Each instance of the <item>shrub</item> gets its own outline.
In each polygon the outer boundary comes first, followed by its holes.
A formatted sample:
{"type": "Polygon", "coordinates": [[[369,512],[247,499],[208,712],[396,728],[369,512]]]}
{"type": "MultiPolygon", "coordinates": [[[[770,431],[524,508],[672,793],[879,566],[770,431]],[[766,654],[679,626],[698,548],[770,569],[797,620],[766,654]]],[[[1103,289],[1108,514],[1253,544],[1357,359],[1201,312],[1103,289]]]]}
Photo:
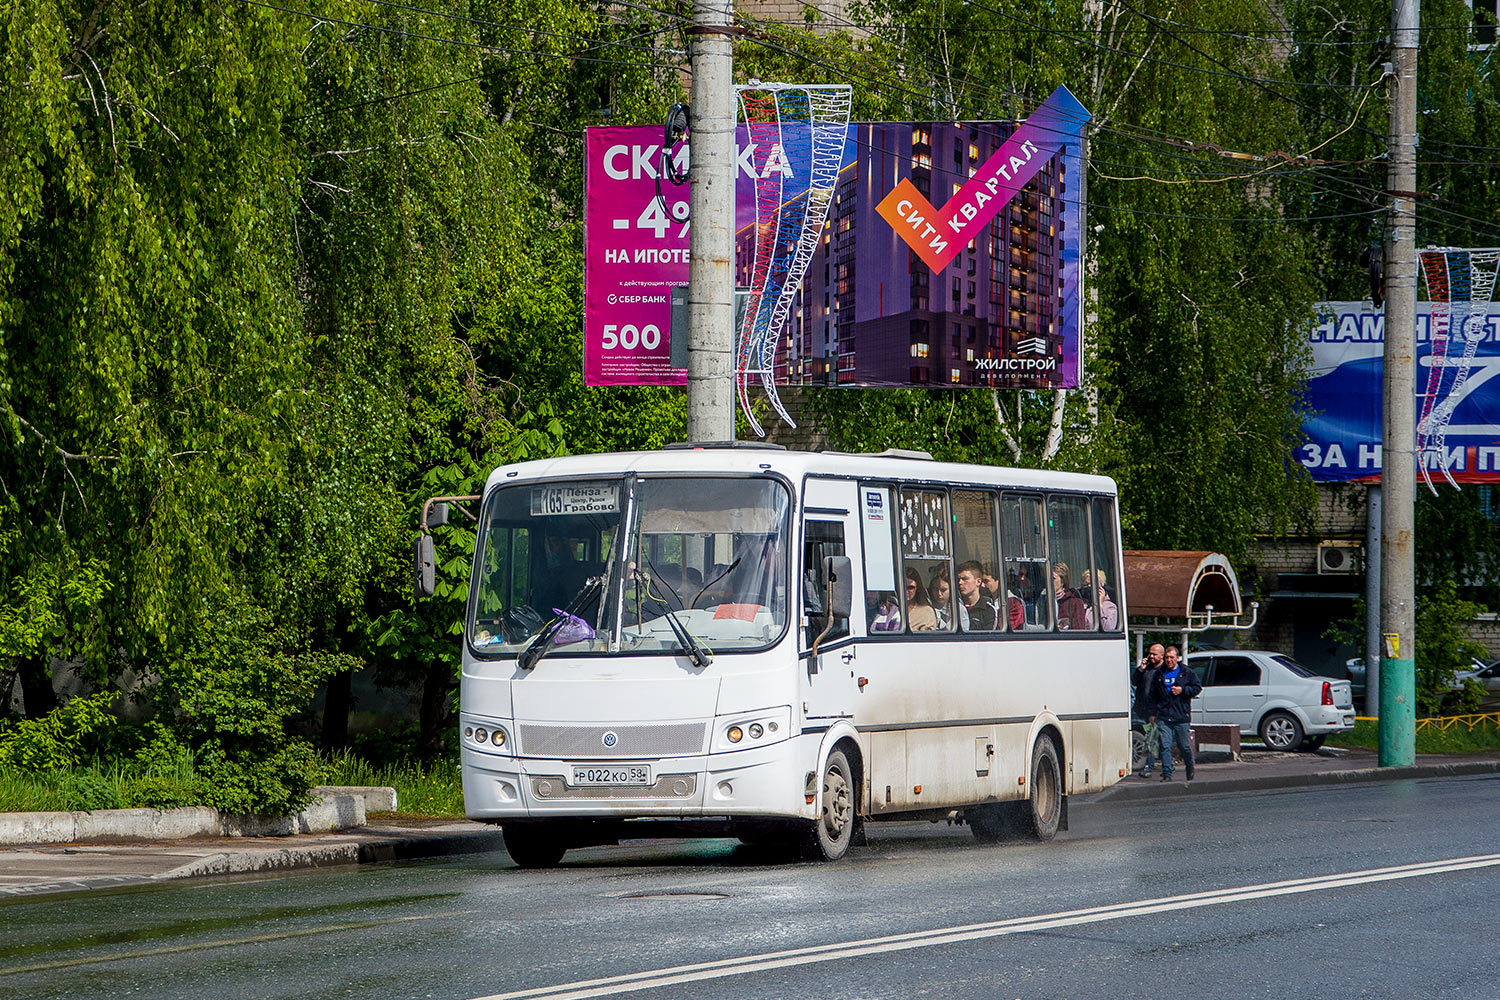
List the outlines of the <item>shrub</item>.
{"type": "Polygon", "coordinates": [[[43,717],[0,724],[0,765],[31,771],[60,770],[77,767],[83,760],[93,740],[114,724],[114,717],[107,711],[113,695],[103,692],[85,697],[76,697],[43,717]]]}
{"type": "Polygon", "coordinates": [[[1417,710],[1421,715],[1456,714],[1472,710],[1483,690],[1477,685],[1464,685],[1458,692],[1453,690],[1457,671],[1466,668],[1474,657],[1487,657],[1488,651],[1479,643],[1466,637],[1465,627],[1485,610],[1482,606],[1459,598],[1456,585],[1450,580],[1437,584],[1430,593],[1418,599],[1415,635],[1415,665],[1417,710]]]}
{"type": "MultiPolygon", "coordinates": [[[[359,666],[355,657],[309,651],[290,630],[271,621],[268,611],[233,595],[185,627],[186,640],[176,656],[165,659],[154,693],[176,745],[187,750],[197,775],[199,801],[230,812],[289,813],[304,807],[321,774],[312,745],[286,733],[286,719],[307,707],[318,684],[332,674],[359,666]]],[[[159,738],[151,744],[160,761],[181,760],[181,752],[159,738]]]]}

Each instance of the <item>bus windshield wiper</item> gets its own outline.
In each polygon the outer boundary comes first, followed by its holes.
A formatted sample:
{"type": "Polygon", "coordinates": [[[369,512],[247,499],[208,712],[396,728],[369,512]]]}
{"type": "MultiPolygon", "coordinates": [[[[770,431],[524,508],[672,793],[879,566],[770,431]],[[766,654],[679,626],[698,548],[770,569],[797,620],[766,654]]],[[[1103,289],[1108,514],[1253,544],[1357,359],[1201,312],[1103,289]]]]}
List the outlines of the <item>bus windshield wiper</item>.
{"type": "Polygon", "coordinates": [[[521,652],[518,657],[518,666],[525,671],[531,670],[539,660],[551,647],[551,640],[562,627],[566,623],[573,618],[575,612],[597,592],[602,584],[602,577],[593,577],[588,580],[580,591],[563,610],[547,623],[521,652]]]}
{"type": "Polygon", "coordinates": [[[696,601],[706,593],[708,589],[716,584],[735,569],[742,562],[743,556],[738,556],[722,571],[702,587],[692,600],[689,606],[696,607],[696,601]]]}
{"type": "Polygon", "coordinates": [[[712,663],[712,653],[701,645],[667,603],[658,600],[657,602],[661,607],[682,649],[697,667],[704,668],[712,663]]]}
{"type": "MultiPolygon", "coordinates": [[[[712,653],[703,647],[682,622],[666,600],[655,594],[648,586],[646,598],[661,608],[682,649],[697,667],[703,668],[712,663],[712,653]]],[[[676,592],[655,570],[648,559],[648,582],[659,582],[668,589],[681,601],[676,592]]]]}

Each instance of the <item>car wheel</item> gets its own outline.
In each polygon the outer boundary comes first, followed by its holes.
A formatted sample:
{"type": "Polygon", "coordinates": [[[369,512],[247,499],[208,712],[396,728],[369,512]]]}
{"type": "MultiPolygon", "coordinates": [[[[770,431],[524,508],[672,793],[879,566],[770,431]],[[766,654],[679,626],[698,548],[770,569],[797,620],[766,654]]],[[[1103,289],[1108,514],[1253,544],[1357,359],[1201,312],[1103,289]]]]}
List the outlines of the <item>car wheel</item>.
{"type": "Polygon", "coordinates": [[[1050,841],[1059,829],[1062,813],[1062,785],[1060,764],[1056,747],[1050,738],[1044,735],[1038,737],[1034,746],[1030,792],[1026,812],[1027,825],[1032,836],[1041,841],[1050,841]]]}
{"type": "Polygon", "coordinates": [[[1279,751],[1290,751],[1295,749],[1303,742],[1303,731],[1301,725],[1295,717],[1285,712],[1274,712],[1267,715],[1262,721],[1260,727],[1260,734],[1263,741],[1268,748],[1279,751]]]}
{"type": "Polygon", "coordinates": [[[822,807],[820,816],[812,823],[808,840],[809,853],[815,858],[832,861],[842,858],[849,848],[856,824],[857,804],[857,793],[852,770],[844,751],[835,749],[829,755],[824,768],[822,783],[822,807]]]}
{"type": "Polygon", "coordinates": [[[502,835],[506,849],[514,862],[521,868],[533,869],[554,867],[560,862],[567,849],[567,843],[561,831],[546,823],[522,823],[518,824],[502,824],[502,835]]]}

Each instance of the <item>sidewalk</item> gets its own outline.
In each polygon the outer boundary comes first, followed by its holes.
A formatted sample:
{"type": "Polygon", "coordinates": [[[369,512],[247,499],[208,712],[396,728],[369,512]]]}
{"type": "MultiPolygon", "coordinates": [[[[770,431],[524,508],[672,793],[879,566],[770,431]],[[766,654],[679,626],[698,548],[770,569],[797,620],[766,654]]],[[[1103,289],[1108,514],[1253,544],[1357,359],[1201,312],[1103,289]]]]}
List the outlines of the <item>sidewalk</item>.
{"type": "Polygon", "coordinates": [[[1500,754],[1419,754],[1412,766],[1379,768],[1377,751],[1362,748],[1346,749],[1324,747],[1313,753],[1275,752],[1253,744],[1244,745],[1240,762],[1231,760],[1227,751],[1208,750],[1199,755],[1194,782],[1187,782],[1183,766],[1177,763],[1171,782],[1160,781],[1160,768],[1146,780],[1132,775],[1106,791],[1076,798],[1077,802],[1097,802],[1330,785],[1355,782],[1477,775],[1500,775],[1500,754]]]}
{"type": "MultiPolygon", "coordinates": [[[[127,843],[79,843],[0,847],[0,899],[154,884],[172,879],[414,859],[503,850],[499,827],[466,821],[382,818],[378,816],[359,828],[337,832],[283,836],[200,837],[127,843]]],[[[1324,748],[1314,753],[1279,753],[1248,745],[1237,763],[1224,752],[1203,752],[1192,783],[1179,765],[1171,782],[1129,777],[1103,792],[1073,797],[1076,805],[1356,782],[1475,775],[1500,775],[1500,754],[1420,755],[1411,767],[1379,768],[1375,751],[1324,748]]]]}

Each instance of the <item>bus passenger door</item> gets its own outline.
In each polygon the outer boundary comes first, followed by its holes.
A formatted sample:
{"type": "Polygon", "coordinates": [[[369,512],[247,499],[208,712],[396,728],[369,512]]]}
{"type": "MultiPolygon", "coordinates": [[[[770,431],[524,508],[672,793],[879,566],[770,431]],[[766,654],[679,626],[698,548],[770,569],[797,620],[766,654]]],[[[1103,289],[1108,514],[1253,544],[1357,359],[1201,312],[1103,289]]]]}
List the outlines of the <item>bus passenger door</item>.
{"type": "Polygon", "coordinates": [[[828,582],[824,577],[824,559],[829,556],[849,556],[854,567],[860,566],[858,530],[855,515],[858,493],[854,482],[808,479],[805,484],[802,532],[802,604],[799,620],[799,647],[803,681],[803,714],[810,728],[853,716],[857,694],[857,649],[851,638],[863,630],[863,606],[856,600],[850,617],[831,618],[824,613],[828,582]]]}

